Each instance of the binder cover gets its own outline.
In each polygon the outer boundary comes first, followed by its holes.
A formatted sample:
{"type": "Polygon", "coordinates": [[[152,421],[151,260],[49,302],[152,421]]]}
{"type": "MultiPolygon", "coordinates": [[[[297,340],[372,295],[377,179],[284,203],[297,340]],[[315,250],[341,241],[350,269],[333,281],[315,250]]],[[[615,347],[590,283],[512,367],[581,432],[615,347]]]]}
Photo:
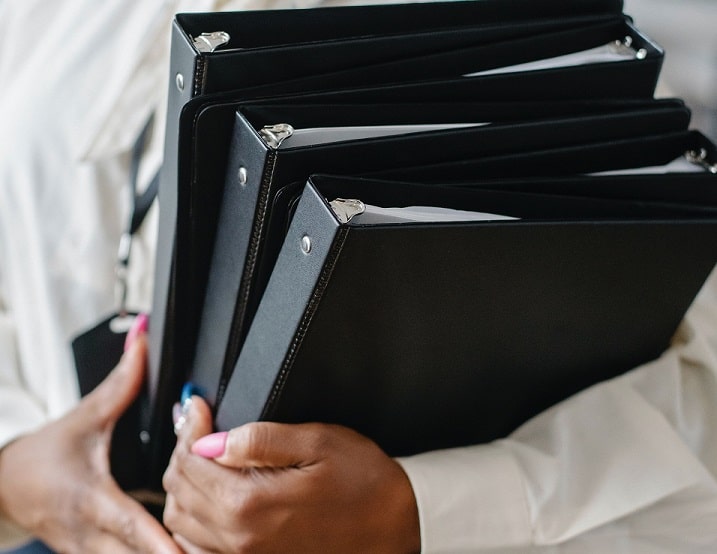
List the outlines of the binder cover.
{"type": "MultiPolygon", "coordinates": [[[[536,97],[570,98],[589,97],[649,97],[654,89],[663,53],[621,14],[622,2],[614,0],[550,1],[520,0],[484,0],[477,2],[381,5],[301,10],[178,15],[173,31],[165,157],[160,194],[161,214],[153,324],[150,348],[150,391],[175,387],[166,375],[191,354],[181,348],[196,332],[193,325],[199,302],[192,300],[194,290],[203,288],[206,277],[201,252],[197,261],[191,259],[192,245],[189,217],[188,178],[193,172],[190,145],[181,146],[192,138],[190,100],[233,91],[242,99],[384,84],[432,80],[426,92],[421,85],[411,91],[394,90],[393,95],[428,94],[433,86],[451,90],[450,84],[441,82],[451,76],[465,96],[469,92],[459,79],[464,79],[470,90],[485,87],[484,98],[526,97],[528,91],[536,97]],[[633,51],[645,54],[619,63],[598,63],[500,75],[462,77],[462,73],[525,61],[536,56],[553,56],[622,39],[630,35],[633,51]],[[174,255],[191,257],[177,260],[174,255]]],[[[211,204],[203,221],[213,221],[216,203],[211,204]]],[[[212,236],[212,225],[197,230],[212,236]]],[[[165,412],[168,406],[156,406],[155,412],[165,412]]]]}
{"type": "MultiPolygon", "coordinates": [[[[534,121],[562,118],[558,105],[591,101],[586,111],[596,118],[601,103],[631,104],[651,98],[662,60],[663,51],[646,37],[623,15],[621,0],[482,0],[477,1],[364,6],[303,10],[178,15],[173,29],[164,159],[160,188],[160,222],[150,337],[149,382],[150,418],[141,423],[152,439],[146,447],[149,463],[148,486],[159,489],[162,471],[171,451],[171,408],[191,368],[220,212],[225,181],[238,167],[230,160],[235,113],[248,100],[256,101],[254,116],[259,117],[262,102],[269,111],[284,103],[328,106],[412,104],[419,111],[420,105],[483,102],[543,102],[534,121]],[[608,49],[620,59],[567,61],[562,57],[608,49]],[[538,58],[548,65],[528,70],[520,65],[538,58]]],[[[363,149],[347,150],[325,167],[297,161],[300,171],[281,173],[281,186],[267,192],[277,203],[265,214],[271,230],[286,220],[299,184],[314,170],[354,173],[392,171],[388,162],[374,163],[371,169],[352,169],[345,158],[365,155],[363,149]]],[[[687,112],[675,106],[674,118],[660,111],[646,127],[623,126],[606,123],[590,140],[619,140],[629,135],[682,131],[687,112]]],[[[451,182],[476,181],[459,170],[459,159],[502,154],[500,148],[467,151],[448,147],[447,137],[441,148],[454,157],[418,161],[418,153],[432,151],[429,141],[418,140],[413,159],[398,148],[393,153],[406,156],[404,165],[419,169],[422,163],[448,163],[451,182]]],[[[252,314],[275,258],[259,256],[261,287],[254,292],[252,314]]],[[[504,130],[483,136],[507,147],[509,121],[517,124],[520,119],[503,118],[504,130]]],[[[513,150],[536,149],[537,135],[528,134],[526,144],[521,136],[513,135],[513,150]]],[[[249,154],[265,174],[261,161],[266,153],[253,147],[249,154]]],[[[423,177],[405,176],[416,182],[444,181],[427,171],[423,177]]],[[[269,250],[280,249],[282,235],[273,231],[269,250]]],[[[569,148],[561,141],[545,141],[545,148],[569,148]]],[[[470,137],[471,132],[452,131],[443,134],[470,137]]],[[[576,123],[572,128],[579,137],[583,132],[576,123]]],[[[564,126],[562,138],[571,134],[564,126]]]]}
{"type": "Polygon", "coordinates": [[[349,107],[328,112],[304,111],[302,105],[283,108],[243,106],[237,116],[223,197],[218,219],[218,227],[190,377],[212,404],[221,399],[223,388],[235,363],[245,335],[272,268],[281,240],[287,203],[280,195],[294,181],[305,179],[313,172],[338,172],[357,175],[382,171],[401,172],[405,169],[418,182],[437,180],[429,171],[423,176],[411,169],[427,160],[447,160],[460,164],[463,160],[502,152],[513,156],[516,143],[526,149],[636,136],[653,132],[685,129],[690,118],[680,104],[658,102],[628,109],[575,115],[566,107],[564,117],[507,122],[465,128],[290,147],[291,136],[281,145],[271,143],[272,135],[257,127],[285,116],[298,126],[343,126],[363,120],[364,124],[479,121],[491,112],[477,103],[460,111],[447,104],[427,116],[424,106],[349,107]]]}
{"type": "MultiPolygon", "coordinates": [[[[524,219],[492,222],[362,224],[358,217],[343,224],[327,202],[336,195],[379,204],[392,184],[339,178],[313,177],[304,191],[217,415],[217,426],[224,430],[254,420],[333,422],[349,426],[374,439],[391,455],[405,455],[432,449],[486,442],[506,435],[531,416],[583,388],[655,358],[663,351],[681,318],[717,260],[717,221],[714,201],[708,213],[680,208],[679,192],[675,192],[675,211],[643,202],[610,202],[586,207],[588,212],[572,217],[584,197],[551,209],[549,196],[540,206],[518,194],[503,205],[524,219]]],[[[387,202],[404,201],[490,211],[501,206],[482,191],[433,192],[397,183],[387,202]]]]}

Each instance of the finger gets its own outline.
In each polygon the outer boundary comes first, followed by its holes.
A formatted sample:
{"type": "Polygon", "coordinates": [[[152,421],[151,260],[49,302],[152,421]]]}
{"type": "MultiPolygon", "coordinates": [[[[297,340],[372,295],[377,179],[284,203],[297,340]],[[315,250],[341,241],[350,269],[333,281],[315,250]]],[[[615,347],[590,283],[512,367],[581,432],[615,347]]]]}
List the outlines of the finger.
{"type": "Polygon", "coordinates": [[[127,351],[138,337],[145,334],[148,331],[149,319],[146,313],[140,313],[135,318],[131,326],[126,335],[125,339],[124,350],[127,351]]]}
{"type": "Polygon", "coordinates": [[[215,550],[208,550],[204,548],[199,547],[195,545],[185,538],[178,534],[174,534],[173,538],[186,554],[213,554],[221,551],[215,550]]]}
{"type": "Polygon", "coordinates": [[[132,554],[137,552],[116,537],[112,534],[107,532],[94,533],[83,541],[82,548],[82,552],[90,554],[95,553],[99,554],[101,553],[132,554]]]}
{"type": "MultiPolygon", "coordinates": [[[[314,464],[324,456],[333,434],[330,426],[318,424],[283,424],[267,422],[258,422],[244,425],[229,431],[226,439],[223,453],[214,457],[215,461],[225,466],[235,468],[268,467],[280,468],[285,467],[303,467],[314,464]]],[[[201,449],[201,443],[194,448],[201,449]]]]}
{"type": "Polygon", "coordinates": [[[101,425],[113,424],[126,410],[139,393],[143,384],[147,346],[146,335],[139,335],[122,357],[119,363],[103,382],[82,401],[77,412],[79,417],[97,422],[101,425]]]}
{"type": "Polygon", "coordinates": [[[211,432],[212,426],[212,418],[210,409],[207,403],[199,396],[192,396],[181,405],[178,413],[173,416],[177,441],[168,466],[163,477],[163,484],[166,491],[170,493],[174,491],[170,487],[175,483],[181,482],[181,474],[192,445],[197,439],[211,432]]]}
{"type": "Polygon", "coordinates": [[[98,527],[115,537],[136,552],[145,552],[167,554],[179,554],[180,550],[157,520],[148,513],[139,503],[122,492],[116,484],[109,479],[101,494],[95,496],[95,501],[91,507],[98,527]]]}
{"type": "Polygon", "coordinates": [[[182,407],[183,413],[185,420],[178,434],[178,444],[188,448],[197,440],[202,437],[211,433],[213,429],[213,420],[211,410],[205,400],[198,396],[192,396],[187,405],[182,407]]]}
{"type": "Polygon", "coordinates": [[[195,551],[200,552],[211,552],[218,551],[220,546],[216,537],[209,529],[213,528],[198,520],[191,514],[182,508],[170,494],[165,505],[164,520],[165,525],[172,533],[172,537],[187,554],[190,554],[195,551]]]}
{"type": "Polygon", "coordinates": [[[212,504],[212,495],[215,491],[214,482],[218,482],[224,476],[216,475],[218,469],[227,469],[193,455],[186,449],[175,448],[162,480],[162,484],[168,499],[173,496],[181,500],[183,504],[191,505],[201,511],[212,504]]]}
{"type": "Polygon", "coordinates": [[[168,494],[168,502],[170,498],[190,513],[195,514],[198,520],[206,524],[223,521],[226,514],[216,508],[227,499],[236,499],[249,490],[252,484],[246,475],[195,455],[187,449],[181,449],[177,448],[173,454],[163,478],[163,485],[168,494]]]}

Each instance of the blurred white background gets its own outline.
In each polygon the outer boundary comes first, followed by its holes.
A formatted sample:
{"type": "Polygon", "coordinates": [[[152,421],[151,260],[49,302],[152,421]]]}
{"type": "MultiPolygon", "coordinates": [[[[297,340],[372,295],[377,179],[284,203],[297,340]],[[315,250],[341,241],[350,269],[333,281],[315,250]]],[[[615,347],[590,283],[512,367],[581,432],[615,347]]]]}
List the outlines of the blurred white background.
{"type": "Polygon", "coordinates": [[[634,17],[636,26],[665,49],[665,60],[658,88],[658,96],[677,96],[683,98],[693,111],[692,127],[699,129],[713,140],[717,140],[717,0],[625,0],[625,13],[634,17]]]}

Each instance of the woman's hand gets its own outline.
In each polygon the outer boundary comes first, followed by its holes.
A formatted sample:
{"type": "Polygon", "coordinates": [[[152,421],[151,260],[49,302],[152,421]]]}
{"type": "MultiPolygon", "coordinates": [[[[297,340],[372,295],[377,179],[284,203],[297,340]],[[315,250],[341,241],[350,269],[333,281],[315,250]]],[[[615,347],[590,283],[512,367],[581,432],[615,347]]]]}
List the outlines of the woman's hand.
{"type": "Polygon", "coordinates": [[[155,553],[180,554],[180,550],[158,522],[139,504],[121,491],[110,474],[109,453],[112,431],[115,423],[137,395],[142,385],[146,353],[146,339],[142,333],[134,341],[118,365],[108,377],[72,411],[62,418],[7,445],[0,454],[0,512],[59,552],[68,553],[155,553]]]}
{"type": "Polygon", "coordinates": [[[416,504],[410,482],[398,463],[389,457],[372,441],[344,427],[319,424],[290,425],[271,423],[252,423],[230,431],[202,437],[211,431],[211,415],[206,404],[195,396],[164,480],[168,496],[163,519],[187,554],[210,552],[254,553],[279,552],[403,553],[420,551],[420,536],[416,504]]]}

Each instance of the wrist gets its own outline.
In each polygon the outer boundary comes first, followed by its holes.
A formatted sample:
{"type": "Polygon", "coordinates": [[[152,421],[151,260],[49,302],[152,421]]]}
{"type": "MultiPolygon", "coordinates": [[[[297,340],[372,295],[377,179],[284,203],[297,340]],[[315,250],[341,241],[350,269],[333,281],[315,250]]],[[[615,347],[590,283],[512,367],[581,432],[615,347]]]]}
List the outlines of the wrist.
{"type": "Polygon", "coordinates": [[[4,549],[15,548],[31,539],[31,533],[19,524],[13,516],[17,513],[13,508],[8,492],[7,480],[12,478],[12,473],[5,470],[5,465],[7,451],[14,445],[14,440],[4,445],[0,450],[0,549],[4,549]]]}
{"type": "Polygon", "coordinates": [[[26,517],[22,517],[21,511],[14,500],[16,496],[16,489],[15,485],[21,476],[18,473],[17,467],[23,467],[16,462],[18,448],[22,448],[23,436],[14,439],[3,446],[0,450],[0,519],[13,525],[23,529],[27,529],[25,521],[26,517]]]}
{"type": "Polygon", "coordinates": [[[9,492],[7,484],[12,477],[12,473],[7,466],[12,463],[7,458],[12,455],[12,450],[18,438],[16,438],[4,445],[0,450],[0,518],[7,520],[12,520],[12,515],[14,512],[11,505],[9,492]]]}
{"type": "Polygon", "coordinates": [[[26,533],[35,533],[43,521],[43,513],[47,503],[37,499],[33,485],[41,478],[33,464],[35,454],[34,433],[17,437],[5,445],[0,451],[0,518],[26,533]]]}
{"type": "Polygon", "coordinates": [[[393,536],[398,540],[395,551],[410,554],[418,554],[421,550],[421,534],[417,501],[410,480],[400,464],[392,459],[396,470],[393,489],[391,496],[393,500],[394,523],[396,527],[393,531],[393,536]]]}

